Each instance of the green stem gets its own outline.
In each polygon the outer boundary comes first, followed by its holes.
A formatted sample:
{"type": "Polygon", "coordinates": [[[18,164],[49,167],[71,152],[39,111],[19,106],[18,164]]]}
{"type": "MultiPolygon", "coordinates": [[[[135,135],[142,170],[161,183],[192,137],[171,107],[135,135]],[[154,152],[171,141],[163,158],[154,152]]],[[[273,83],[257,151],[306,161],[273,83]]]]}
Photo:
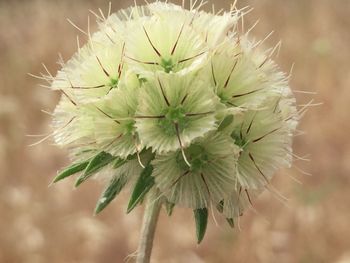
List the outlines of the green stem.
{"type": "Polygon", "coordinates": [[[139,243],[137,254],[137,258],[136,263],[149,263],[151,255],[153,245],[153,241],[160,211],[161,207],[161,202],[159,198],[158,194],[153,194],[149,193],[146,206],[144,213],[143,223],[139,243]]]}

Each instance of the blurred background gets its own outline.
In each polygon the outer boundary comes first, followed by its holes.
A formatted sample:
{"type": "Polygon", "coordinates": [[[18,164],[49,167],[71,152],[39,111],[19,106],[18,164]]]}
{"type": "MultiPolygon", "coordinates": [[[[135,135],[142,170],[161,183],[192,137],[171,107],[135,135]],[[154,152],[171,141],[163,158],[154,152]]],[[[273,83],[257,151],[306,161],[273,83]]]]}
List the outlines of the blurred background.
{"type": "MultiPolygon", "coordinates": [[[[308,155],[310,162],[296,161],[293,169],[280,171],[271,183],[289,199],[286,205],[281,203],[269,193],[264,193],[255,203],[256,212],[248,210],[240,220],[240,229],[232,230],[218,218],[219,226],[210,218],[207,235],[200,246],[196,245],[194,224],[191,211],[178,208],[170,219],[162,212],[154,246],[153,262],[185,263],[277,262],[281,263],[350,262],[350,126],[350,0],[238,0],[239,8],[248,5],[255,8],[245,19],[246,28],[260,20],[253,32],[257,38],[263,38],[274,29],[274,35],[266,42],[272,46],[282,39],[283,45],[277,61],[286,72],[295,63],[291,85],[295,90],[316,91],[317,95],[297,94],[299,104],[304,104],[312,98],[325,104],[311,109],[298,127],[307,133],[295,139],[295,152],[300,156],[308,155]],[[313,175],[302,175],[300,169],[313,175]],[[292,177],[302,182],[298,184],[292,177]]],[[[25,135],[48,133],[50,117],[40,110],[52,111],[59,98],[58,94],[39,87],[40,82],[26,74],[43,72],[42,61],[54,75],[58,68],[57,61],[59,51],[66,61],[76,51],[76,35],[80,33],[68,23],[65,18],[70,18],[83,29],[87,29],[87,16],[93,17],[88,10],[108,10],[108,1],[103,0],[75,1],[62,0],[0,1],[0,263],[68,263],[123,262],[136,250],[142,216],[141,206],[126,217],[127,194],[121,195],[101,215],[94,217],[92,212],[103,185],[90,181],[73,191],[73,179],[69,179],[52,187],[47,187],[58,170],[68,164],[67,153],[53,146],[51,140],[34,147],[27,146],[35,141],[25,135]]],[[[134,1],[116,0],[111,2],[113,11],[129,6],[134,1]]],[[[230,1],[214,0],[215,7],[228,9],[230,1]]]]}

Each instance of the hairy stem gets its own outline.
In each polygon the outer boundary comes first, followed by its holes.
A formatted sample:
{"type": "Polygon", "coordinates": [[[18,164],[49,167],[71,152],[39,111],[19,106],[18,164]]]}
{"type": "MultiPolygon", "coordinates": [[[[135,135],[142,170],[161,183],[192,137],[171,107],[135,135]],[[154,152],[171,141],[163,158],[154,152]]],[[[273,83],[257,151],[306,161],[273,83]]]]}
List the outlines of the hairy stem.
{"type": "Polygon", "coordinates": [[[141,232],[137,254],[137,258],[136,263],[149,263],[151,255],[153,245],[153,241],[155,233],[157,223],[161,207],[161,200],[159,200],[158,194],[151,194],[149,195],[144,213],[143,224],[141,232]]]}

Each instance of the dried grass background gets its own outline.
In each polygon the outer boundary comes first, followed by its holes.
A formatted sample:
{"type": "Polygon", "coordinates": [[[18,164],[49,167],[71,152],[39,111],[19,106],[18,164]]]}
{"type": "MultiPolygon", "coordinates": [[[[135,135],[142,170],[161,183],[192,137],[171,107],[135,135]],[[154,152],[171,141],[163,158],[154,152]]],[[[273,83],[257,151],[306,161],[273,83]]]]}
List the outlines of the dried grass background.
{"type": "MultiPolygon", "coordinates": [[[[271,183],[290,199],[285,206],[267,192],[254,202],[257,213],[248,210],[240,220],[241,230],[230,230],[223,222],[217,227],[211,217],[207,235],[201,246],[196,246],[194,225],[191,211],[177,208],[171,219],[162,213],[155,243],[153,262],[186,263],[276,262],[283,263],[319,263],[328,262],[343,263],[350,262],[350,136],[350,0],[239,0],[239,6],[251,5],[255,10],[245,20],[247,29],[259,17],[260,21],[253,34],[260,38],[275,30],[268,43],[272,45],[281,39],[284,43],[277,60],[287,72],[295,61],[294,75],[291,84],[295,90],[316,91],[315,100],[324,102],[324,105],[311,109],[300,125],[308,134],[296,138],[295,151],[300,157],[310,153],[311,162],[295,162],[296,166],[313,174],[309,176],[302,175],[295,169],[280,171],[271,183]],[[302,181],[302,185],[295,183],[290,176],[302,181]]],[[[68,17],[83,28],[87,28],[88,9],[108,9],[108,1],[60,0],[6,1],[0,0],[0,263],[70,263],[121,262],[136,249],[142,215],[142,208],[137,209],[129,215],[125,215],[127,193],[120,196],[100,216],[92,217],[92,211],[103,186],[91,181],[74,191],[72,178],[49,188],[47,187],[57,170],[68,164],[67,153],[46,142],[32,148],[26,146],[34,141],[24,135],[49,132],[50,117],[40,112],[41,109],[52,111],[60,95],[39,87],[40,82],[28,76],[28,72],[36,74],[43,70],[40,63],[44,62],[53,74],[57,71],[58,51],[67,60],[76,49],[75,40],[77,31],[64,20],[68,17]]],[[[132,1],[121,1],[113,0],[113,10],[130,5],[132,1]]],[[[229,1],[214,1],[217,7],[229,8],[229,1]]],[[[312,96],[298,96],[300,104],[307,102],[312,96]]]]}

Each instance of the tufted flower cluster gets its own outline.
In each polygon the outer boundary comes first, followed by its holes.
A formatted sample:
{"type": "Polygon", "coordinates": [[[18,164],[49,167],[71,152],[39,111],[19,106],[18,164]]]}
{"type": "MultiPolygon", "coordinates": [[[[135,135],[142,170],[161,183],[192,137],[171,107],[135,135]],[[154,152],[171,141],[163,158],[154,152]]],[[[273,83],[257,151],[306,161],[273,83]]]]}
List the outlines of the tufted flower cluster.
{"type": "Polygon", "coordinates": [[[250,206],[254,197],[266,188],[277,169],[290,166],[292,159],[292,138],[299,118],[295,104],[295,99],[288,85],[288,76],[280,70],[271,58],[274,49],[262,50],[260,42],[249,39],[248,34],[239,32],[238,25],[243,12],[232,7],[231,11],[220,14],[208,13],[194,7],[188,9],[169,3],[156,2],[143,6],[135,6],[98,20],[99,31],[91,35],[88,42],[65,64],[51,82],[50,89],[62,91],[62,97],[54,113],[53,122],[55,143],[70,150],[73,164],[59,173],[54,182],[77,173],[76,187],[90,178],[101,178],[107,185],[96,207],[96,213],[102,211],[127,184],[131,187],[131,195],[128,213],[153,191],[171,213],[174,206],[179,205],[194,210],[196,220],[205,221],[210,207],[216,207],[232,226],[245,208],[250,206]]]}

